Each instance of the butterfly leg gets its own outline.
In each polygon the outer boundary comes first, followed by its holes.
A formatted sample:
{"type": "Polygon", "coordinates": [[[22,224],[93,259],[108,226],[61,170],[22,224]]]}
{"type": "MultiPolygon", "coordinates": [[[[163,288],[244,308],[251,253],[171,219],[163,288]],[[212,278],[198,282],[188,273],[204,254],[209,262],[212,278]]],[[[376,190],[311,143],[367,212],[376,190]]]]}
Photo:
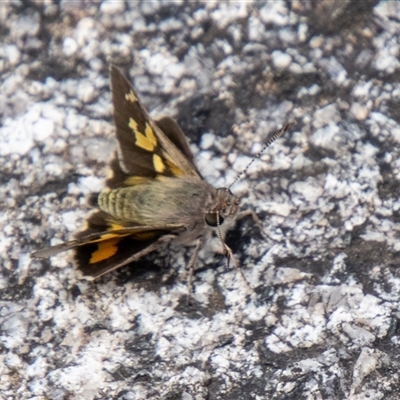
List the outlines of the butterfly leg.
{"type": "Polygon", "coordinates": [[[204,239],[201,238],[197,239],[196,245],[193,253],[191,257],[188,265],[189,273],[187,281],[187,289],[188,287],[187,296],[187,305],[190,305],[190,299],[192,292],[193,284],[192,282],[193,278],[194,268],[197,258],[199,251],[200,251],[203,240],[204,239]]]}
{"type": "Polygon", "coordinates": [[[261,235],[265,238],[267,238],[267,235],[262,226],[262,224],[256,213],[252,210],[244,210],[246,211],[239,212],[236,217],[236,221],[246,217],[251,216],[252,219],[254,223],[258,228],[260,231],[261,235]]]}
{"type": "Polygon", "coordinates": [[[224,246],[225,250],[225,256],[227,259],[227,266],[229,269],[229,264],[232,259],[232,261],[235,268],[235,269],[239,271],[243,280],[248,288],[252,290],[253,290],[246,279],[241,268],[230,247],[225,244],[224,246]]]}

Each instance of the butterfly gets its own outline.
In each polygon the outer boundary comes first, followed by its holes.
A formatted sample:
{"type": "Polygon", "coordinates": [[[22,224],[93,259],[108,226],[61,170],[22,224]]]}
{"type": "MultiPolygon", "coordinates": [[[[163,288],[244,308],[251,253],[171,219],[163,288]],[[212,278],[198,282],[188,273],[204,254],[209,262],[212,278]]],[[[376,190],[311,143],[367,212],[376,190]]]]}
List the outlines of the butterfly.
{"type": "MultiPolygon", "coordinates": [[[[168,244],[195,245],[195,249],[189,261],[188,293],[191,293],[193,270],[205,233],[212,229],[216,230],[222,246],[223,252],[229,260],[234,259],[232,251],[224,242],[220,228],[225,222],[234,220],[239,214],[239,198],[232,194],[229,188],[215,188],[204,180],[196,166],[187,139],[176,121],[170,117],[163,117],[157,120],[151,119],[129,81],[115,65],[110,65],[110,73],[113,111],[117,140],[117,149],[110,165],[112,174],[106,181],[106,189],[93,197],[97,209],[88,217],[85,228],[70,241],[31,253],[33,258],[45,258],[70,249],[75,249],[75,265],[85,276],[96,278],[136,260],[168,244]]],[[[274,135],[267,145],[284,133],[288,124],[274,135]]],[[[246,216],[250,213],[257,220],[254,213],[245,211],[246,216]]]]}

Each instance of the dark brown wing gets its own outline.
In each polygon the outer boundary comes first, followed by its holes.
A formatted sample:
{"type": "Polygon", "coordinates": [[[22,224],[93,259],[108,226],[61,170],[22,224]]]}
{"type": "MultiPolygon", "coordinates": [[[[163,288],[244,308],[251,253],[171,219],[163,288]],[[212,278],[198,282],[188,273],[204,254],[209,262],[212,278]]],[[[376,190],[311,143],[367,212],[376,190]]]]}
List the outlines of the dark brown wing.
{"type": "Polygon", "coordinates": [[[77,267],[84,275],[96,278],[102,275],[134,261],[155,250],[163,244],[168,242],[176,237],[170,227],[163,229],[153,229],[150,231],[140,232],[127,236],[118,236],[94,243],[83,244],[76,248],[75,259],[77,267]]]}
{"type": "MultiPolygon", "coordinates": [[[[158,127],[185,156],[191,163],[193,167],[196,171],[199,177],[202,177],[195,164],[194,159],[187,140],[186,137],[176,121],[171,117],[165,116],[154,121],[158,127]]],[[[129,182],[130,175],[123,171],[120,164],[117,153],[116,153],[110,163],[110,167],[113,175],[107,179],[106,183],[109,188],[113,189],[131,184],[129,182]]],[[[141,176],[140,174],[135,176],[141,176]]]]}
{"type": "Polygon", "coordinates": [[[193,155],[191,151],[186,137],[184,133],[177,122],[173,118],[169,116],[164,116],[154,121],[161,130],[170,140],[185,156],[189,160],[193,166],[197,171],[194,161],[193,155]]]}
{"type": "Polygon", "coordinates": [[[76,235],[74,240],[37,251],[32,254],[32,258],[47,258],[66,250],[75,249],[75,259],[77,267],[84,274],[95,278],[126,264],[136,260],[154,250],[162,244],[171,240],[184,231],[184,227],[176,225],[161,225],[156,227],[142,226],[126,226],[112,222],[107,214],[101,211],[96,211],[88,218],[86,229],[76,235]]]}
{"type": "Polygon", "coordinates": [[[199,176],[198,172],[193,163],[193,157],[183,134],[178,125],[170,120],[161,120],[160,124],[166,133],[151,119],[140,101],[135,91],[130,83],[116,66],[110,65],[110,71],[112,95],[114,110],[114,118],[118,143],[118,159],[121,171],[129,177],[138,177],[153,178],[158,175],[173,176],[189,175],[199,176]]]}

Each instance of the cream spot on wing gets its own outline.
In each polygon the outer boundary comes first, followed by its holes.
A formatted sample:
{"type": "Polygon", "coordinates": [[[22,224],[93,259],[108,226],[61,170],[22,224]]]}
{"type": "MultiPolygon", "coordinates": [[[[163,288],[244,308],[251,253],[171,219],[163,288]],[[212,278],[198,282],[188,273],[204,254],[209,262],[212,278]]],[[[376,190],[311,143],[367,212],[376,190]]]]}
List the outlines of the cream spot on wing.
{"type": "Polygon", "coordinates": [[[132,90],[127,94],[125,94],[125,99],[128,101],[133,103],[137,101],[138,100],[136,96],[135,95],[132,90]]]}

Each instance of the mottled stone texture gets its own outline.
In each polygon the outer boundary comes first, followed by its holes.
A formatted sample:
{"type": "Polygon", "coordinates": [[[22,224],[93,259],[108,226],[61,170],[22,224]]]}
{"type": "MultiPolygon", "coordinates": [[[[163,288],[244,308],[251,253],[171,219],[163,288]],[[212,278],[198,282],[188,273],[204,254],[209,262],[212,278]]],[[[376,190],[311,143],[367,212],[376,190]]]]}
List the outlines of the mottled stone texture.
{"type": "Polygon", "coordinates": [[[128,2],[15,1],[0,5],[0,397],[6,399],[130,399],[134,400],[277,399],[399,399],[400,238],[400,61],[400,6],[398,2],[317,1],[267,2],[128,2]],[[255,209],[268,237],[263,238],[251,219],[238,222],[227,238],[253,291],[248,288],[237,271],[225,265],[218,240],[207,243],[200,253],[191,306],[186,306],[186,267],[192,248],[168,248],[93,282],[81,280],[72,267],[72,255],[66,252],[48,260],[30,260],[30,251],[68,239],[81,225],[90,208],[86,197],[102,188],[107,162],[115,145],[108,74],[109,61],[123,69],[154,116],[167,113],[175,117],[191,141],[197,163],[205,179],[217,186],[228,186],[262,146],[269,134],[287,122],[295,122],[284,136],[271,146],[231,190],[242,197],[242,209],[255,209]]]}

